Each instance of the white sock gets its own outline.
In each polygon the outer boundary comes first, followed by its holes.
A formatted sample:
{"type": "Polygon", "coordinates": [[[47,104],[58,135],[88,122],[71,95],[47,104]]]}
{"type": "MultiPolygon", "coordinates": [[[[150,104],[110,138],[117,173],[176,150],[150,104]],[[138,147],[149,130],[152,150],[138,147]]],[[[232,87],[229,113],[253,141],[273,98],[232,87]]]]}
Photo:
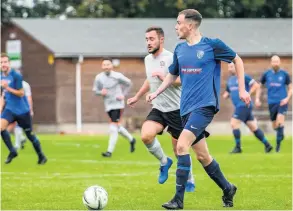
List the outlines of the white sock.
{"type": "Polygon", "coordinates": [[[133,136],[122,126],[119,126],[119,133],[124,137],[129,140],[130,143],[133,139],[133,136]]]}
{"type": "Polygon", "coordinates": [[[115,124],[110,124],[109,129],[110,136],[109,138],[108,149],[107,151],[111,153],[113,153],[114,149],[118,139],[118,126],[115,124]]]}
{"type": "Polygon", "coordinates": [[[160,161],[162,166],[167,164],[167,157],[164,152],[160,144],[160,143],[156,137],[153,142],[150,144],[146,144],[146,146],[151,154],[152,154],[160,161]]]}
{"type": "Polygon", "coordinates": [[[188,177],[188,182],[194,183],[194,179],[192,171],[192,160],[190,155],[190,164],[191,162],[190,171],[188,177]]]}
{"type": "Polygon", "coordinates": [[[15,148],[19,149],[21,147],[21,143],[25,138],[23,135],[23,133],[22,128],[21,128],[17,126],[14,128],[15,144],[15,148]]]}

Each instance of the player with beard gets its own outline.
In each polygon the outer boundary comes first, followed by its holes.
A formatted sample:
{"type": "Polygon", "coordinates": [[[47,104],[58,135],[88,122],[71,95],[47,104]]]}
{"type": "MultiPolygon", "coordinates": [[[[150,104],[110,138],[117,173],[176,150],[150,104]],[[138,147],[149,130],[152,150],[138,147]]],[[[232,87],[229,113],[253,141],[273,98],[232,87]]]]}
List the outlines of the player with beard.
{"type": "MultiPolygon", "coordinates": [[[[159,184],[163,184],[168,178],[168,171],[173,162],[172,159],[165,154],[156,136],[162,134],[164,129],[167,128],[167,132],[170,133],[173,145],[173,149],[176,156],[177,157],[176,147],[178,138],[183,130],[180,114],[181,81],[179,77],[168,89],[152,102],[152,109],[146,118],[146,121],[143,123],[141,131],[141,138],[150,153],[160,161],[160,172],[158,180],[159,184]]],[[[127,104],[132,107],[137,103],[139,99],[149,91],[154,92],[161,84],[168,72],[168,67],[173,63],[173,54],[165,49],[164,48],[164,30],[160,27],[151,27],[146,30],[145,37],[149,54],[145,58],[146,80],[134,97],[128,99],[127,104]]],[[[193,192],[195,188],[192,172],[190,170],[185,190],[187,192],[193,192]]]]}

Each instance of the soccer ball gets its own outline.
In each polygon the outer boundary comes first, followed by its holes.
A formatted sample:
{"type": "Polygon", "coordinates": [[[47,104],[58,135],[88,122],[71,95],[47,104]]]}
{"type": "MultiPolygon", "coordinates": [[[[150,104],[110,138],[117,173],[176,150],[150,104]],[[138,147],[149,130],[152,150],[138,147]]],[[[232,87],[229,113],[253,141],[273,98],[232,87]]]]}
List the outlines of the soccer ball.
{"type": "Polygon", "coordinates": [[[95,185],[87,188],[84,192],[82,200],[83,200],[83,204],[90,210],[101,210],[105,208],[107,204],[108,200],[108,194],[106,190],[102,187],[97,185],[95,185]]]}

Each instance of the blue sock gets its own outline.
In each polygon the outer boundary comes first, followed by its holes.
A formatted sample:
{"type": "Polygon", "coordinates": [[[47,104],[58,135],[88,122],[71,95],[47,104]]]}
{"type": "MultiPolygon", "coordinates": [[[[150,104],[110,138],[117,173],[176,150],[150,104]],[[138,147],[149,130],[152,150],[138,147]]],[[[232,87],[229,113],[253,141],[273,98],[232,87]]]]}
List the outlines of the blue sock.
{"type": "Polygon", "coordinates": [[[269,146],[270,145],[266,138],[265,137],[263,131],[258,128],[255,132],[254,130],[254,134],[265,146],[269,146]]]}
{"type": "Polygon", "coordinates": [[[32,131],[25,131],[27,137],[32,143],[35,150],[39,157],[43,157],[44,156],[42,151],[41,149],[41,145],[37,137],[35,136],[37,135],[32,134],[32,131]]]}
{"type": "Polygon", "coordinates": [[[208,166],[204,167],[205,170],[210,177],[212,179],[213,179],[216,184],[225,192],[231,191],[230,190],[231,186],[229,182],[226,179],[221,171],[221,170],[218,163],[213,158],[213,160],[208,166]]]}
{"type": "Polygon", "coordinates": [[[284,127],[282,126],[280,126],[276,129],[277,133],[277,144],[279,145],[283,139],[284,137],[284,127]]]}
{"type": "Polygon", "coordinates": [[[235,140],[236,144],[236,148],[237,147],[241,148],[241,143],[240,136],[241,138],[241,133],[239,129],[233,129],[233,133],[235,140]]]}
{"type": "Polygon", "coordinates": [[[16,153],[16,151],[12,144],[9,132],[6,130],[2,131],[1,132],[1,136],[4,142],[8,149],[9,149],[10,153],[16,153]]]}
{"type": "Polygon", "coordinates": [[[184,198],[185,188],[187,182],[191,164],[190,159],[190,155],[188,154],[184,155],[178,155],[177,169],[176,174],[176,193],[175,197],[183,202],[184,198]]]}

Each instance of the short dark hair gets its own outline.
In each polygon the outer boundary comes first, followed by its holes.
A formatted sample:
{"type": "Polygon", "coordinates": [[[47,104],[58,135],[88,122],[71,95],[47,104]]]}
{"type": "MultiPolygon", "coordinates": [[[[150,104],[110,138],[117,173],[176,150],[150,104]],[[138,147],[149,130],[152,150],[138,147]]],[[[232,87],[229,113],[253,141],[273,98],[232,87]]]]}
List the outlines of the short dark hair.
{"type": "Polygon", "coordinates": [[[160,37],[164,37],[164,32],[162,28],[157,26],[153,26],[151,27],[150,27],[146,29],[146,33],[153,31],[157,31],[156,32],[159,36],[160,37]]]}
{"type": "Polygon", "coordinates": [[[183,14],[185,17],[185,19],[193,20],[193,21],[197,22],[197,26],[200,26],[202,20],[202,16],[197,10],[193,9],[186,9],[184,10],[180,12],[179,11],[179,15],[183,14]]]}
{"type": "Polygon", "coordinates": [[[5,53],[1,53],[1,58],[8,58],[8,60],[10,60],[9,56],[5,53]]]}
{"type": "Polygon", "coordinates": [[[108,61],[112,62],[112,58],[110,57],[103,57],[102,61],[108,61]]]}

